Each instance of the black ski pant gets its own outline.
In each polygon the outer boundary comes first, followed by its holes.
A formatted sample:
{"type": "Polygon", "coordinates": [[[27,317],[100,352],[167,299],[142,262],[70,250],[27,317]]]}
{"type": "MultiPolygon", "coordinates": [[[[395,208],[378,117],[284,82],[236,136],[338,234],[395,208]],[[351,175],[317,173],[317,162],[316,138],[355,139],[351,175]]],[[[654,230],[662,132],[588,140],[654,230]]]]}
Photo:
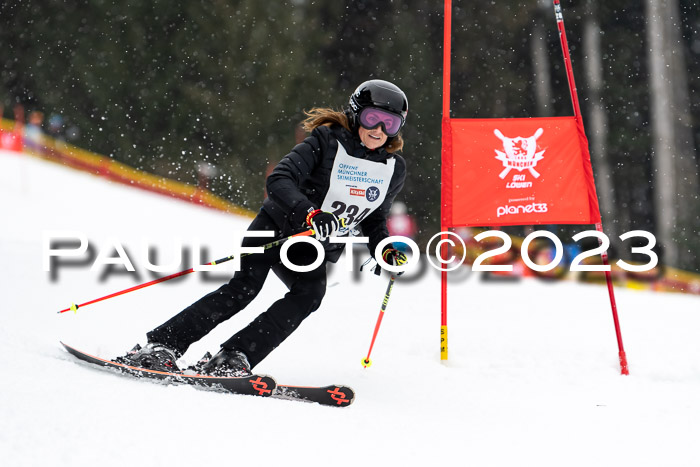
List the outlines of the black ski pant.
{"type": "MultiPolygon", "coordinates": [[[[301,273],[286,268],[280,261],[280,247],[275,247],[241,258],[241,267],[229,282],[213,292],[206,295],[160,326],[147,333],[148,341],[169,345],[184,354],[190,345],[204,337],[218,325],[242,310],[255,298],[262,288],[270,270],[274,272],[290,291],[247,326],[222,344],[221,348],[239,350],[246,354],[253,368],[289,336],[309,314],[318,309],[326,291],[326,261],[313,271],[301,273]]],[[[312,245],[302,243],[292,246],[288,251],[288,259],[294,264],[301,266],[313,263],[318,255],[312,245]]],[[[247,230],[278,230],[271,217],[262,209],[247,230]]],[[[274,240],[272,238],[246,237],[243,242],[244,247],[260,246],[274,240]]]]}

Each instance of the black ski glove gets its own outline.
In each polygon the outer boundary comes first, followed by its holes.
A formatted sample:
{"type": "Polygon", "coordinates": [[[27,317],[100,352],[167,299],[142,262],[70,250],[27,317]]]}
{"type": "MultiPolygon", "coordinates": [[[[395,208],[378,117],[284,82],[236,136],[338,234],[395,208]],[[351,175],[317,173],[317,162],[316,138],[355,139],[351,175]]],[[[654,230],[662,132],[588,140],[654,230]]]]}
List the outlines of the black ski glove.
{"type": "Polygon", "coordinates": [[[321,211],[320,209],[316,209],[308,214],[306,218],[306,223],[315,231],[315,238],[319,241],[323,241],[337,232],[340,226],[340,222],[337,216],[331,212],[321,211]]]}

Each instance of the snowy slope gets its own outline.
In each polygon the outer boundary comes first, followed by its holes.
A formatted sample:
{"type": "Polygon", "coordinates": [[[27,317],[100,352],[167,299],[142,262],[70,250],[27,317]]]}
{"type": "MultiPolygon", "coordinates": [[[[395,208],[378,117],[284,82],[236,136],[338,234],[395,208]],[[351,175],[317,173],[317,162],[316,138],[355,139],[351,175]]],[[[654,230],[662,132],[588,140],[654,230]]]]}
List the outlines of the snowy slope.
{"type": "MultiPolygon", "coordinates": [[[[4,371],[0,407],[0,448],[4,465],[74,466],[275,464],[296,465],[657,466],[700,465],[696,444],[700,431],[700,298],[616,289],[631,376],[620,377],[615,336],[605,287],[568,282],[552,284],[534,280],[491,283],[465,270],[450,284],[450,361],[439,361],[439,275],[430,269],[419,281],[397,281],[373,353],[374,366],[364,370],[359,362],[366,353],[388,279],[334,268],[324,303],[289,340],[257,368],[286,384],[346,383],[358,392],[351,408],[341,410],[291,402],[204,392],[192,388],[137,381],[82,366],[60,348],[59,340],[110,358],[145,340],[145,333],[227,279],[228,271],[215,280],[205,280],[201,274],[155,286],[61,315],[55,313],[74,302],[83,302],[152,279],[144,267],[142,245],[155,246],[160,264],[174,255],[177,238],[186,246],[200,244],[208,248],[211,260],[230,254],[235,233],[244,231],[247,220],[119,185],[29,157],[0,151],[0,215],[4,222],[0,230],[1,288],[0,364],[4,371]],[[103,265],[91,272],[89,265],[60,269],[56,281],[42,270],[42,237],[47,231],[82,231],[96,251],[112,255],[115,240],[124,246],[139,275],[113,273],[102,279],[103,265]]],[[[271,276],[258,301],[191,348],[182,359],[189,364],[224,340],[285,292],[283,286],[271,276]]]]}

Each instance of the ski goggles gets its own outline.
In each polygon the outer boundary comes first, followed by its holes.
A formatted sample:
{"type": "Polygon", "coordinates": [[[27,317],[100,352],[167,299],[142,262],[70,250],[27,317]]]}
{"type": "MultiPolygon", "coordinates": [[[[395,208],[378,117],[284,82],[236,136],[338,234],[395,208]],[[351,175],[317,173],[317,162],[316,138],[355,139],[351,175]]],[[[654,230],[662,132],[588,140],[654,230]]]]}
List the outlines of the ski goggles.
{"type": "Polygon", "coordinates": [[[359,115],[359,120],[362,127],[369,130],[381,126],[385,134],[390,137],[396,136],[399,132],[403,125],[403,118],[399,115],[380,109],[372,107],[367,107],[362,109],[359,115]]]}

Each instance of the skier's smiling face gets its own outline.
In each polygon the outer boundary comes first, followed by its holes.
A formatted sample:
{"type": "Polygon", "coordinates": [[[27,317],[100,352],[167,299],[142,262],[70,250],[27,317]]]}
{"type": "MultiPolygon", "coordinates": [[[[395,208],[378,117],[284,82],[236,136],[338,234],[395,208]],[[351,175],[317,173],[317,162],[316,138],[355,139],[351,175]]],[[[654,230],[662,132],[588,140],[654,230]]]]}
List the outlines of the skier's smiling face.
{"type": "Polygon", "coordinates": [[[368,149],[373,150],[378,148],[384,145],[388,139],[387,135],[383,131],[381,125],[370,130],[360,126],[358,132],[360,138],[362,142],[368,149]]]}

